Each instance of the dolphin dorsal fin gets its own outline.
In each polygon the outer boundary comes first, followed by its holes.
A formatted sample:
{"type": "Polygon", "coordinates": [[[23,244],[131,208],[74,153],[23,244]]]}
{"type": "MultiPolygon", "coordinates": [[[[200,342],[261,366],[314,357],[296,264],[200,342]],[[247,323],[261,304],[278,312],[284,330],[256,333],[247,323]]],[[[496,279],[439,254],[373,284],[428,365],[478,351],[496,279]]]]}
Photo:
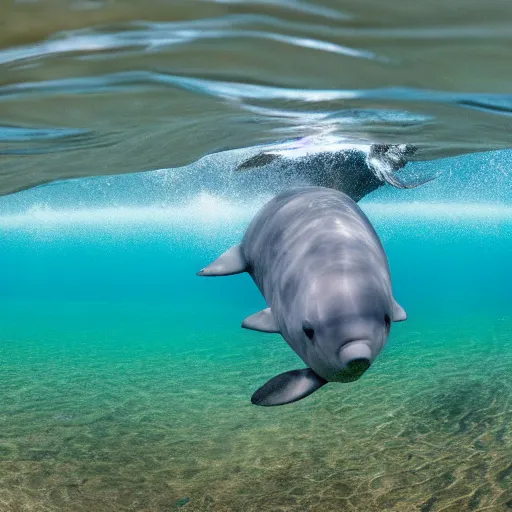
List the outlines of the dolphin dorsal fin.
{"type": "Polygon", "coordinates": [[[278,333],[280,332],[274,317],[270,308],[265,309],[247,317],[242,323],[242,327],[248,329],[254,330],[262,332],[273,333],[278,333]]]}
{"type": "Polygon", "coordinates": [[[256,391],[251,398],[251,402],[256,405],[265,406],[273,406],[282,405],[295,402],[308,396],[326,384],[328,382],[320,377],[311,368],[306,368],[299,370],[294,370],[283,373],[276,376],[271,379],[256,391]]]}
{"type": "Polygon", "coordinates": [[[238,165],[236,169],[238,171],[240,171],[257,168],[266,166],[273,162],[273,161],[281,158],[281,155],[277,154],[261,152],[238,165]]]}
{"type": "Polygon", "coordinates": [[[394,322],[398,322],[405,321],[407,318],[407,314],[405,310],[393,299],[393,320],[394,322]]]}
{"type": "Polygon", "coordinates": [[[230,248],[209,265],[197,273],[198,276],[226,276],[241,273],[247,271],[248,266],[243,253],[241,245],[239,244],[230,248]]]}

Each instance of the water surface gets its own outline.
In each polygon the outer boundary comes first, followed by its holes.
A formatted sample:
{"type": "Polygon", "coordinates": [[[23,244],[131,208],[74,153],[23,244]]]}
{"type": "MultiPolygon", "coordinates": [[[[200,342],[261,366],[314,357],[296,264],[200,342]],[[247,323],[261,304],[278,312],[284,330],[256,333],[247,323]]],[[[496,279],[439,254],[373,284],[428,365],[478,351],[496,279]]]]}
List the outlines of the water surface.
{"type": "Polygon", "coordinates": [[[0,192],[6,193],[53,180],[72,177],[140,171],[182,166],[210,153],[309,137],[312,145],[388,143],[408,143],[419,147],[413,158],[421,160],[478,151],[511,147],[510,123],[512,78],[509,64],[512,33],[512,9],[508,0],[429,2],[326,0],[319,2],[276,0],[181,0],[170,3],[159,1],[50,0],[30,2],[4,0],[0,1],[0,192]]]}

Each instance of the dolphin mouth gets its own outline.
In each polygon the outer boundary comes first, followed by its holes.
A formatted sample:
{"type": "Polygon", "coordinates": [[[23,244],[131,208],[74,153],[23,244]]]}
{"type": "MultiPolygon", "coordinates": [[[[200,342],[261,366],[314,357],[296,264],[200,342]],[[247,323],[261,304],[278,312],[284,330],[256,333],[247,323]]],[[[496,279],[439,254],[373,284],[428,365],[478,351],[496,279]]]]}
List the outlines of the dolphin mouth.
{"type": "Polygon", "coordinates": [[[372,352],[369,345],[363,341],[355,341],[346,344],[341,348],[339,357],[342,368],[334,377],[332,380],[338,382],[352,382],[358,380],[368,369],[371,365],[372,361],[372,352]]]}
{"type": "Polygon", "coordinates": [[[371,362],[365,358],[361,358],[359,359],[355,359],[349,362],[346,368],[337,373],[333,380],[337,382],[353,382],[359,379],[366,371],[371,366],[371,362]]]}

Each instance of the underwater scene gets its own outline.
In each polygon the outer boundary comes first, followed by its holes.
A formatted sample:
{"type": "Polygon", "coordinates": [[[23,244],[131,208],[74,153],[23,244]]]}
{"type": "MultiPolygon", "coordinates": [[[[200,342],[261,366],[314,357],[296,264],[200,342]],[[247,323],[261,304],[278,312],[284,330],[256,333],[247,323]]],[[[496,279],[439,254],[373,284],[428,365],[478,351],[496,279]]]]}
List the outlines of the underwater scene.
{"type": "Polygon", "coordinates": [[[512,149],[512,5],[509,0],[428,0],[172,0],[0,0],[0,512],[505,512],[512,509],[512,149]]]}
{"type": "MultiPolygon", "coordinates": [[[[357,382],[329,384],[306,399],[281,407],[257,407],[249,401],[253,392],[272,376],[305,365],[279,335],[240,329],[241,321],[266,305],[248,274],[204,280],[195,273],[241,239],[246,226],[268,197],[257,195],[228,199],[221,191],[207,188],[211,180],[199,170],[203,162],[189,169],[189,197],[170,186],[164,203],[156,195],[183,170],[65,182],[3,197],[0,216],[2,273],[0,291],[2,310],[0,357],[0,510],[129,511],[309,511],[342,510],[369,511],[507,510],[512,508],[512,319],[511,310],[512,205],[505,198],[512,153],[504,152],[436,161],[446,172],[440,178],[414,190],[398,190],[387,185],[359,202],[381,239],[390,263],[395,297],[408,312],[408,321],[392,326],[389,342],[370,369],[357,382]]],[[[226,157],[206,162],[228,181],[236,181],[226,157]]]]}

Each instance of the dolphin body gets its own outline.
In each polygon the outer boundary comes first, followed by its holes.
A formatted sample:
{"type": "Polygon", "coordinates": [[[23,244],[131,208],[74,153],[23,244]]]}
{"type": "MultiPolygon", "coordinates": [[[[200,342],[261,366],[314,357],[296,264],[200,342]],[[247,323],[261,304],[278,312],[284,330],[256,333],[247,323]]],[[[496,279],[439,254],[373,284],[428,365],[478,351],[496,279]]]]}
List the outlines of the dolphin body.
{"type": "Polygon", "coordinates": [[[197,274],[203,276],[223,276],[248,272],[266,300],[269,307],[244,319],[242,327],[262,332],[279,333],[308,367],[283,373],[271,379],[253,394],[251,401],[255,405],[272,406],[291,403],[306,397],[328,382],[348,382],[356,380],[366,371],[386,344],[392,321],[404,321],[408,316],[393,298],[388,261],[378,236],[364,213],[348,195],[330,188],[318,187],[303,187],[281,193],[265,204],[249,225],[240,244],[231,248],[197,274]]]}

